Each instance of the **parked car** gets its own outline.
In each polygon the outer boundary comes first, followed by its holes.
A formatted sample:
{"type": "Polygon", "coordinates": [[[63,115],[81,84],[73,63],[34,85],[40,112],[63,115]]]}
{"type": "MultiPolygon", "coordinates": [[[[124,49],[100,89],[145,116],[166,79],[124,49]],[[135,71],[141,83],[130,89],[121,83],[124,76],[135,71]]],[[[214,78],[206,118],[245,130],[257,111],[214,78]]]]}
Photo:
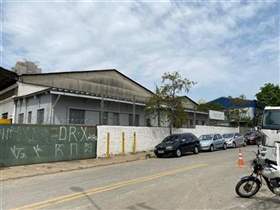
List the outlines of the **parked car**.
{"type": "Polygon", "coordinates": [[[226,150],[227,148],[227,144],[222,136],[223,135],[217,134],[207,134],[205,135],[201,135],[199,138],[200,142],[200,146],[201,150],[213,151],[217,149],[222,149],[226,150]]]}
{"type": "Polygon", "coordinates": [[[246,144],[255,145],[258,143],[256,142],[261,142],[262,138],[263,138],[260,132],[256,131],[251,131],[247,132],[244,136],[246,144]]]}
{"type": "Polygon", "coordinates": [[[184,133],[182,134],[176,134],[168,136],[159,144],[155,147],[154,152],[157,157],[161,157],[165,155],[169,156],[170,155],[174,155],[178,157],[179,157],[188,152],[193,152],[194,154],[198,154],[200,150],[200,144],[198,139],[194,134],[190,133],[184,133]]]}
{"type": "Polygon", "coordinates": [[[223,139],[224,137],[226,144],[227,142],[227,147],[232,147],[234,148],[242,146],[246,146],[246,143],[244,137],[239,133],[226,133],[228,134],[223,134],[223,139]]]}

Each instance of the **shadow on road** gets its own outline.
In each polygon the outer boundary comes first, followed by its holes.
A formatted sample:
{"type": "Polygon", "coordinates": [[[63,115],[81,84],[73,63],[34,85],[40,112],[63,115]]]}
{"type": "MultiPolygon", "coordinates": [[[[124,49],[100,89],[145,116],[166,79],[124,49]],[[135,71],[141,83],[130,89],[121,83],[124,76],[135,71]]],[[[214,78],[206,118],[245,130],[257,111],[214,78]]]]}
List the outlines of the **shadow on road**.
{"type": "Polygon", "coordinates": [[[156,209],[151,207],[145,203],[143,201],[142,203],[138,203],[134,205],[130,206],[127,207],[128,210],[141,210],[139,209],[143,210],[141,209],[146,210],[156,210],[156,209]]]}
{"type": "Polygon", "coordinates": [[[280,206],[280,198],[277,196],[269,198],[267,197],[255,197],[250,199],[254,200],[254,203],[248,206],[248,209],[253,210],[276,210],[276,209],[278,210],[280,206]]]}
{"type": "Polygon", "coordinates": [[[72,190],[72,191],[82,193],[89,201],[92,205],[93,206],[98,210],[102,210],[101,209],[93,200],[84,190],[83,188],[75,186],[69,188],[72,190]]]}

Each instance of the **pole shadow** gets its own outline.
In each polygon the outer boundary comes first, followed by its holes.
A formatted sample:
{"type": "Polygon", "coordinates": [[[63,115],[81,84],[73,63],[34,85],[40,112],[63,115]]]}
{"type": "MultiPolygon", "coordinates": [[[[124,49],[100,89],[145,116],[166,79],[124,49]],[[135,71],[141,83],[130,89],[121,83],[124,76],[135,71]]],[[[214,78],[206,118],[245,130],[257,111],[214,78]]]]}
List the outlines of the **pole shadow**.
{"type": "Polygon", "coordinates": [[[98,210],[102,210],[101,209],[94,201],[84,190],[83,188],[76,186],[71,187],[69,188],[74,192],[78,192],[83,194],[92,205],[93,206],[98,210]]]}

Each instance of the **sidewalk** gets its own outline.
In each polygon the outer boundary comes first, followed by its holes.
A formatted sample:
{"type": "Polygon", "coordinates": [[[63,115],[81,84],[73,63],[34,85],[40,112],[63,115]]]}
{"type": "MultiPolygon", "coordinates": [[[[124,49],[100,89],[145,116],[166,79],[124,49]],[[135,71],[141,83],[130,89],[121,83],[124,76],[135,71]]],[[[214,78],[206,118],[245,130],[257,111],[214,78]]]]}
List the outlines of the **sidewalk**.
{"type": "Polygon", "coordinates": [[[139,160],[142,160],[153,157],[155,156],[150,152],[142,152],[134,154],[129,154],[124,156],[120,155],[109,158],[91,159],[80,160],[68,161],[37,164],[30,165],[18,166],[0,168],[0,181],[4,181],[23,178],[27,177],[31,177],[41,175],[52,174],[62,172],[77,170],[85,169],[95,167],[104,166],[128,162],[139,160]]]}

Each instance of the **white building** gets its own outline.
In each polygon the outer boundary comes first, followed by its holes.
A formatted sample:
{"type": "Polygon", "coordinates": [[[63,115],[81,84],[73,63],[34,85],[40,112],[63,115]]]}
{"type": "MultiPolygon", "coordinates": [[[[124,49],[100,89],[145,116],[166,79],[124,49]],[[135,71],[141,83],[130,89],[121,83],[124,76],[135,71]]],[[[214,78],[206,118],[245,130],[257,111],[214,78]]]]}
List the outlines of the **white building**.
{"type": "MultiPolygon", "coordinates": [[[[145,110],[146,102],[154,93],[115,69],[86,71],[65,72],[34,74],[25,74],[19,75],[1,68],[0,81],[0,116],[3,118],[9,118],[13,120],[13,123],[26,124],[77,124],[100,125],[144,126],[167,126],[167,122],[160,122],[160,125],[157,118],[152,118],[146,114],[145,110]]],[[[189,121],[185,127],[190,127],[196,124],[206,124],[207,114],[196,111],[197,104],[187,97],[183,97],[189,121]]]]}

